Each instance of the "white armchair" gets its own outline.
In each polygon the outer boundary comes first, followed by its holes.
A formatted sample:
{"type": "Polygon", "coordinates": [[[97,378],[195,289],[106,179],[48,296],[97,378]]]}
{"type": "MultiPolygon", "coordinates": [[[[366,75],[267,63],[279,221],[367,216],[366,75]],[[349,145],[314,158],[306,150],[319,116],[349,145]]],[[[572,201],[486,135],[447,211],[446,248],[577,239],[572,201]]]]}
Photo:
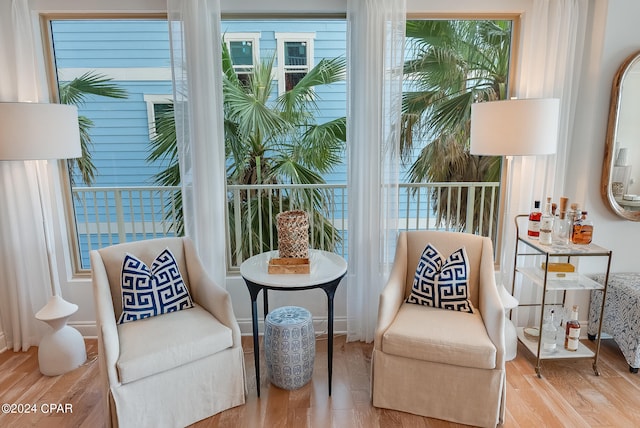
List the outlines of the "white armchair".
{"type": "Polygon", "coordinates": [[[162,238],[110,246],[90,253],[97,320],[99,347],[99,363],[104,392],[107,426],[124,427],[174,427],[185,426],[245,402],[245,372],[240,330],[233,312],[229,294],[209,279],[200,262],[192,242],[186,238],[162,238]],[[159,253],[168,248],[174,256],[194,304],[192,308],[121,324],[117,323],[122,311],[121,272],[125,253],[132,254],[149,266],[159,253]]]}
{"type": "Polygon", "coordinates": [[[394,265],[387,284],[381,294],[372,360],[372,397],[374,406],[402,411],[424,416],[477,426],[494,427],[504,420],[506,383],[505,360],[504,311],[495,281],[492,244],[490,239],[465,233],[420,231],[416,232],[402,232],[398,238],[394,265]],[[465,246],[469,264],[469,279],[468,296],[474,308],[474,314],[430,307],[405,302],[410,294],[417,265],[423,251],[429,242],[436,247],[445,257],[461,247],[465,246]]]}

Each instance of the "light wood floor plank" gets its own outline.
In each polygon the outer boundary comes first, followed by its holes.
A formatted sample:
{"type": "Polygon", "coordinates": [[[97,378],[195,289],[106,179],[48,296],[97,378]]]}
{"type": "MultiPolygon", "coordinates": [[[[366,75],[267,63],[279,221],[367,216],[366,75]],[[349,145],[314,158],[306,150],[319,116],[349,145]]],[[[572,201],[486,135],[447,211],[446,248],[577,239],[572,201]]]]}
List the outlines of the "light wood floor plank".
{"type": "MultiPolygon", "coordinates": [[[[317,342],[313,380],[299,390],[287,391],[271,386],[266,376],[266,365],[261,355],[261,398],[256,397],[251,338],[243,338],[247,371],[247,401],[245,405],[234,408],[192,425],[196,428],[272,428],[336,427],[359,428],[453,428],[461,425],[384,409],[372,408],[370,401],[370,359],[372,344],[346,343],[344,336],[336,336],[334,347],[333,397],[328,397],[326,339],[321,337],[317,342]]],[[[534,373],[535,359],[524,347],[519,346],[517,359],[507,363],[507,412],[504,426],[509,428],[550,427],[623,427],[640,426],[640,375],[629,373],[626,362],[613,340],[603,340],[600,353],[599,376],[594,375],[591,360],[543,361],[541,379],[534,373]]],[[[0,427],[18,428],[27,427],[65,428],[70,427],[94,428],[104,426],[104,414],[98,369],[96,340],[87,340],[88,361],[85,365],[62,376],[49,377],[39,374],[36,348],[16,353],[9,351],[0,354],[0,403],[36,404],[37,413],[0,414],[0,427]],[[73,413],[44,413],[42,405],[71,403],[73,413]]]]}

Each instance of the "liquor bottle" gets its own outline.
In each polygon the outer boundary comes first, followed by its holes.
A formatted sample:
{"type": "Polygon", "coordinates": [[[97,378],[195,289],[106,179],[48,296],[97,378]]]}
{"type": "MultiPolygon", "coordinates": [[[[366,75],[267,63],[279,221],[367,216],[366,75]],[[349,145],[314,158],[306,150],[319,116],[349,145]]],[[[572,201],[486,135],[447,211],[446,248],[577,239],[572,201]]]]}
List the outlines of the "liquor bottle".
{"type": "Polygon", "coordinates": [[[568,216],[569,224],[569,241],[573,243],[573,233],[574,229],[573,228],[574,224],[580,217],[581,211],[579,211],[579,206],[577,203],[573,203],[570,205],[570,209],[567,214],[568,216]]]}
{"type": "Polygon", "coordinates": [[[593,229],[593,223],[587,219],[587,211],[581,211],[581,217],[573,224],[572,242],[575,244],[579,244],[584,245],[592,243],[593,229]]]}
{"type": "Polygon", "coordinates": [[[556,351],[557,341],[557,327],[555,326],[554,315],[554,310],[551,308],[549,317],[546,320],[542,327],[542,332],[541,336],[542,344],[542,350],[548,353],[552,353],[556,351]]]}
{"type": "Polygon", "coordinates": [[[534,203],[534,207],[529,216],[528,229],[527,233],[529,238],[538,239],[540,230],[540,222],[542,214],[540,211],[540,201],[536,200],[534,203]]]}
{"type": "Polygon", "coordinates": [[[579,342],[580,332],[580,324],[578,320],[578,305],[574,305],[572,309],[571,316],[570,320],[566,321],[564,348],[570,351],[577,351],[579,342]]]}
{"type": "Polygon", "coordinates": [[[568,197],[561,197],[559,205],[559,213],[558,217],[554,220],[554,240],[555,244],[566,245],[570,243],[571,222],[567,214],[568,202],[568,197]]]}
{"type": "Polygon", "coordinates": [[[540,220],[539,239],[540,244],[547,245],[552,245],[552,238],[554,218],[551,211],[552,207],[551,199],[549,196],[545,205],[545,208],[540,220]]]}

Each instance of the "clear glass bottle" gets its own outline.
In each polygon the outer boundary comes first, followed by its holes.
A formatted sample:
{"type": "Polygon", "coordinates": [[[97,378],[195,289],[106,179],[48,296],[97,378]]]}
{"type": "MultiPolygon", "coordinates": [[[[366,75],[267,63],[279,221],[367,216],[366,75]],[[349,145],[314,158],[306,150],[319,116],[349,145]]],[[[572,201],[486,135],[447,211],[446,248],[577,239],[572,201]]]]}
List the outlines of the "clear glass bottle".
{"type": "Polygon", "coordinates": [[[529,238],[538,239],[540,230],[540,222],[542,214],[540,210],[540,200],[534,201],[534,206],[529,216],[528,227],[527,234],[529,238]]]}
{"type": "Polygon", "coordinates": [[[548,353],[552,353],[556,352],[557,348],[557,339],[558,329],[555,324],[554,315],[555,311],[551,308],[549,316],[545,321],[542,327],[541,339],[542,341],[542,351],[548,353]]]}
{"type": "Polygon", "coordinates": [[[552,239],[553,235],[553,228],[554,218],[551,211],[552,207],[551,199],[549,196],[545,205],[544,211],[541,216],[540,223],[539,236],[539,240],[540,244],[547,245],[551,245],[553,241],[552,239]]]}
{"type": "Polygon", "coordinates": [[[593,224],[591,220],[587,219],[587,211],[581,211],[581,217],[574,223],[572,233],[572,243],[577,244],[584,245],[592,243],[593,229],[593,224]]]}
{"type": "Polygon", "coordinates": [[[567,321],[565,325],[565,337],[564,346],[566,350],[573,351],[577,351],[579,343],[580,333],[580,324],[578,320],[578,305],[574,305],[572,309],[571,316],[570,320],[567,321]]]}
{"type": "Polygon", "coordinates": [[[560,197],[559,212],[558,216],[554,222],[554,243],[561,245],[565,245],[569,244],[570,240],[571,225],[571,221],[567,213],[568,203],[568,198],[564,197],[560,197]]]}

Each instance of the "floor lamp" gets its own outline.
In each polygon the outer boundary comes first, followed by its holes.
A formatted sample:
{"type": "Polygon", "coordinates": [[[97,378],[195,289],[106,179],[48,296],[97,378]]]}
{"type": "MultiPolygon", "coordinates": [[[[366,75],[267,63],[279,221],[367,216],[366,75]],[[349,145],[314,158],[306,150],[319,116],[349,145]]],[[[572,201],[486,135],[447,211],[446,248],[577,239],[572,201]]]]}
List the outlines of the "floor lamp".
{"type": "MultiPolygon", "coordinates": [[[[0,161],[50,160],[81,157],[81,151],[77,107],[68,105],[19,102],[1,102],[0,107],[0,161]]],[[[77,311],[78,306],[64,300],[60,295],[57,278],[54,269],[56,261],[51,245],[50,232],[45,213],[45,206],[41,185],[42,175],[40,165],[36,165],[37,184],[40,207],[42,218],[52,296],[46,305],[34,315],[37,319],[49,324],[53,329],[40,340],[38,352],[39,365],[41,373],[51,376],[63,374],[80,366],[86,361],[86,350],[83,338],[77,330],[67,325],[67,319],[77,311]]]]}
{"type": "MultiPolygon", "coordinates": [[[[505,202],[503,212],[507,214],[510,206],[511,180],[510,164],[513,156],[545,155],[555,153],[558,139],[559,107],[559,99],[512,99],[500,101],[473,103],[471,109],[470,154],[476,155],[505,156],[506,182],[505,202]]],[[[515,325],[508,318],[505,328],[506,355],[507,361],[515,358],[517,350],[517,335],[515,325]]],[[[518,301],[506,290],[503,283],[499,292],[506,312],[518,306],[518,301]]]]}

